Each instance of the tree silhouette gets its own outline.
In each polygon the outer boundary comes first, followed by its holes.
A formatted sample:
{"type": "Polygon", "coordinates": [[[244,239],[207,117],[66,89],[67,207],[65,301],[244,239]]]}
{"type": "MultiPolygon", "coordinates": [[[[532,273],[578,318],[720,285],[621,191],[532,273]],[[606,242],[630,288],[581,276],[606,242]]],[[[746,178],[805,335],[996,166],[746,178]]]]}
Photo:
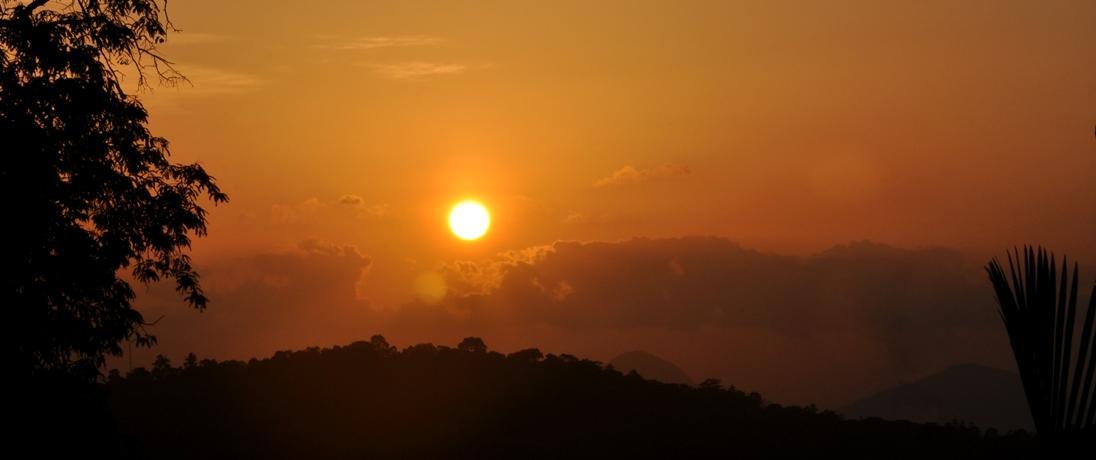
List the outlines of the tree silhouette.
{"type": "Polygon", "coordinates": [[[144,331],[145,319],[130,305],[135,293],[120,271],[125,270],[140,284],[172,278],[180,295],[194,308],[203,309],[207,304],[186,251],[193,235],[205,235],[206,211],[198,204],[204,195],[216,203],[228,200],[200,165],[171,163],[167,141],[148,132],[148,114],[140,102],[122,90],[120,68],[135,69],[140,86],[149,75],[170,83],[182,78],[157,51],[171,25],[161,0],[96,0],[65,2],[0,0],[0,133],[4,154],[0,169],[0,190],[8,200],[3,229],[4,250],[0,294],[8,316],[6,333],[14,345],[16,357],[8,366],[25,375],[75,375],[88,380],[97,377],[106,355],[120,355],[122,340],[134,339],[138,345],[152,345],[156,339],[144,331]]]}
{"type": "Polygon", "coordinates": [[[524,349],[507,355],[507,358],[510,359],[521,362],[535,363],[543,359],[544,355],[539,349],[533,348],[528,349],[524,349]]]}
{"type": "Polygon", "coordinates": [[[391,353],[395,351],[395,348],[388,343],[386,339],[381,335],[377,334],[370,337],[370,344],[377,352],[382,353],[391,353]]]}
{"type": "Polygon", "coordinates": [[[1077,323],[1079,273],[1075,262],[1071,282],[1068,261],[1063,257],[1060,273],[1056,269],[1055,256],[1042,248],[1025,247],[1022,258],[1018,250],[1008,255],[1008,274],[995,258],[986,267],[1000,307],[1000,312],[1008,334],[1037,431],[1048,449],[1085,449],[1092,452],[1096,447],[1096,392],[1093,379],[1096,365],[1096,285],[1093,289],[1083,323],[1077,323]]]}
{"type": "Polygon", "coordinates": [[[198,361],[197,357],[195,353],[192,352],[187,354],[185,358],[183,367],[186,369],[194,368],[198,365],[198,361]]]}
{"type": "Polygon", "coordinates": [[[458,344],[458,350],[476,353],[484,353],[487,351],[487,347],[484,341],[478,337],[467,337],[458,344]]]}

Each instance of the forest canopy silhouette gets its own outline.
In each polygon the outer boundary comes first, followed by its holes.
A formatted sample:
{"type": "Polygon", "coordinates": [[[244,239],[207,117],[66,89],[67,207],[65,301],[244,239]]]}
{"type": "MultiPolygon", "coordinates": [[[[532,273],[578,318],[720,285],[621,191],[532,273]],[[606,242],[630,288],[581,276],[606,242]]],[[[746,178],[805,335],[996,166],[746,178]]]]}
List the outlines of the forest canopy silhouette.
{"type": "Polygon", "coordinates": [[[191,355],[177,368],[162,356],[150,370],[140,367],[124,375],[112,373],[106,386],[123,437],[133,441],[131,454],[146,458],[368,458],[372,457],[435,458],[687,457],[796,458],[833,455],[856,458],[1024,458],[1033,453],[1034,441],[1026,431],[1004,434],[962,424],[940,425],[867,419],[846,420],[836,414],[811,407],[782,406],[711,379],[694,386],[656,382],[566,354],[554,355],[533,348],[504,355],[489,350],[482,339],[469,337],[454,348],[423,343],[398,350],[379,335],[369,340],[331,348],[277,352],[270,359],[220,362],[191,355]]]}

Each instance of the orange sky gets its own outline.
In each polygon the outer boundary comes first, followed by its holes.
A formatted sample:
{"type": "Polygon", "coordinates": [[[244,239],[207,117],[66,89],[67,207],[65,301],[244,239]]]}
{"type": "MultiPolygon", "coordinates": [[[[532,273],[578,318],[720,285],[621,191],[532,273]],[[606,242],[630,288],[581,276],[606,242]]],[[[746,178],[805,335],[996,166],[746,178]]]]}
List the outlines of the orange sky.
{"type": "MultiPolygon", "coordinates": [[[[443,272],[458,261],[485,261],[561,241],[591,242],[713,234],[764,251],[807,256],[850,241],[867,240],[904,248],[953,247],[977,263],[1008,246],[1038,242],[1096,264],[1096,2],[1082,1],[756,2],[715,1],[484,2],[335,1],[321,3],[195,0],[171,3],[171,17],[182,30],[163,49],[194,85],[143,94],[156,132],[170,139],[176,160],[202,162],[233,199],[210,213],[210,236],[197,242],[193,251],[218,309],[217,286],[239,285],[240,261],[269,254],[326,254],[327,248],[355,247],[362,275],[353,281],[354,299],[377,311],[397,310],[415,301],[414,281],[426,272],[443,272]],[[486,238],[472,244],[455,239],[445,226],[448,206],[470,196],[490,206],[495,221],[486,238]]],[[[269,343],[250,352],[307,344],[270,331],[269,343]]],[[[733,373],[712,363],[704,371],[733,373]]],[[[406,337],[430,341],[424,332],[406,337]]]]}

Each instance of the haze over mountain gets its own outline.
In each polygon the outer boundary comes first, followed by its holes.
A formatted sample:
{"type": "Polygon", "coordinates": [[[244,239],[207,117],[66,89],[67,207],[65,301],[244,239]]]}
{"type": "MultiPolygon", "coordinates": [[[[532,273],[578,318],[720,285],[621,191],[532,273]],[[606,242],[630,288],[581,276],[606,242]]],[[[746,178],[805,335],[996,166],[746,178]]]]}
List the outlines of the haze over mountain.
{"type": "Polygon", "coordinates": [[[1002,431],[1020,429],[1033,430],[1033,424],[1025,399],[1019,375],[1014,372],[972,364],[964,364],[951,367],[916,381],[899,385],[843,407],[838,412],[853,417],[877,417],[885,419],[943,423],[959,420],[970,422],[982,428],[995,428],[1002,431]]]}
{"type": "Polygon", "coordinates": [[[625,374],[634,371],[645,378],[666,383],[674,383],[692,385],[693,381],[681,368],[669,361],[644,351],[628,351],[612,359],[609,363],[613,368],[625,374]]]}

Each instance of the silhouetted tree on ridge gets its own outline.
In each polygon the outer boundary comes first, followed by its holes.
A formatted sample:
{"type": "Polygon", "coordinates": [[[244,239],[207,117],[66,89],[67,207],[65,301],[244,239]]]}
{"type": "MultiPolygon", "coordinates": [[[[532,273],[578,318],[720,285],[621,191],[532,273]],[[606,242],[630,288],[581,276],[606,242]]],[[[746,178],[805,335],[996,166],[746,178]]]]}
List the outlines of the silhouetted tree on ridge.
{"type": "Polygon", "coordinates": [[[478,337],[467,337],[461,341],[457,348],[462,351],[478,353],[483,353],[487,352],[487,347],[484,341],[478,337]]]}
{"type": "Polygon", "coordinates": [[[187,253],[192,237],[206,232],[206,212],[199,203],[203,196],[218,204],[228,199],[200,165],[171,163],[167,141],[147,130],[148,115],[141,103],[123,90],[119,68],[135,69],[141,86],[149,75],[170,83],[182,78],[157,51],[171,27],[164,0],[29,1],[0,1],[0,136],[5,146],[0,178],[3,196],[11,198],[5,212],[2,293],[8,316],[6,335],[15,347],[8,369],[22,375],[64,374],[90,380],[98,376],[106,355],[121,355],[120,342],[132,338],[138,346],[156,342],[143,328],[147,323],[131,304],[135,292],[118,271],[125,269],[141,284],[170,278],[187,303],[201,311],[207,303],[187,253]]]}

